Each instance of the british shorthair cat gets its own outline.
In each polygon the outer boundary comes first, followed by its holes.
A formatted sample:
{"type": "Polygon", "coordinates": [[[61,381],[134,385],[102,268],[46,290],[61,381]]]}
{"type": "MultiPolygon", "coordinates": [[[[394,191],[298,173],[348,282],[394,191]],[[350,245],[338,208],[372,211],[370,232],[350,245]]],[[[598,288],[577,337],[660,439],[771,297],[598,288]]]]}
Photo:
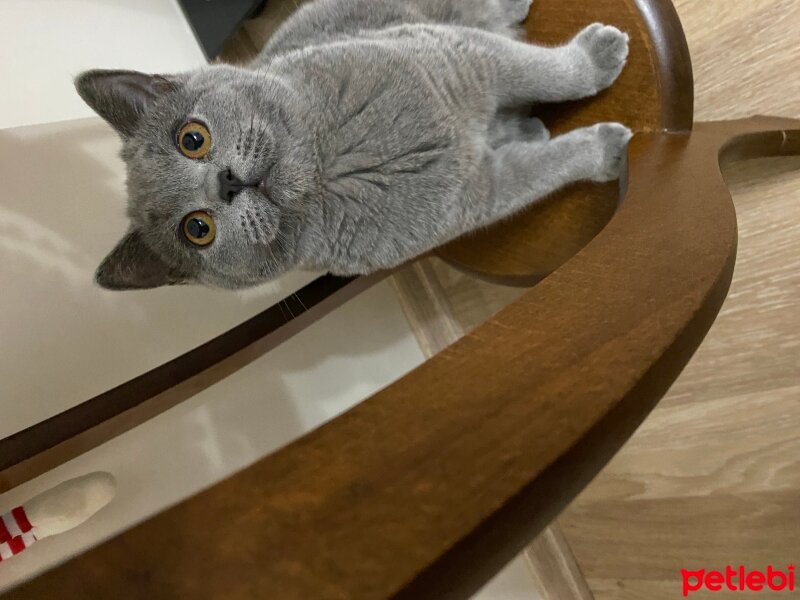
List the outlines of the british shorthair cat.
{"type": "Polygon", "coordinates": [[[460,235],[505,218],[567,184],[580,180],[607,181],[618,177],[631,132],[621,124],[604,123],[551,138],[541,121],[528,116],[534,103],[566,101],[592,96],[612,84],[626,65],[628,36],[614,28],[595,23],[562,47],[541,47],[520,41],[520,24],[529,13],[531,0],[317,0],[303,6],[278,31],[257,59],[246,67],[212,66],[177,75],[151,75],[128,71],[89,71],[76,78],[78,93],[122,136],[129,200],[130,230],[97,270],[96,280],[109,289],[141,289],[188,282],[232,289],[256,285],[292,269],[326,270],[339,275],[361,274],[396,266],[460,235]]]}

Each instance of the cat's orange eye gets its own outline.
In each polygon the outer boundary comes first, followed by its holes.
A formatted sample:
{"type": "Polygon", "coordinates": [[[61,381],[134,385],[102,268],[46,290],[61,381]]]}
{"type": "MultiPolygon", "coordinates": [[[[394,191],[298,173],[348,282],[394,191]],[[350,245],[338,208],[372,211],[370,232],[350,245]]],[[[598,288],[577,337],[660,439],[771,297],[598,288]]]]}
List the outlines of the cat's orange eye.
{"type": "Polygon", "coordinates": [[[203,211],[195,211],[186,216],[182,222],[181,229],[186,239],[191,243],[197,246],[207,246],[214,241],[216,233],[216,227],[213,218],[207,213],[203,211]]]}
{"type": "Polygon", "coordinates": [[[190,121],[183,125],[180,129],[177,135],[177,141],[178,147],[182,154],[189,158],[196,159],[200,159],[206,156],[212,147],[212,138],[210,133],[205,125],[196,121],[190,121]]]}

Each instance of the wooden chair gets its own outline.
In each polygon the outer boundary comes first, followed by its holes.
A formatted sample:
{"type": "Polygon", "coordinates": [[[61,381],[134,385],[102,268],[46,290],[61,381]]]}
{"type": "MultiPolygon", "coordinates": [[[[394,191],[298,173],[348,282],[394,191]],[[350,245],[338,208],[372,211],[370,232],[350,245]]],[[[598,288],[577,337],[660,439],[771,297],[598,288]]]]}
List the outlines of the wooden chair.
{"type": "MultiPolygon", "coordinates": [[[[674,381],[705,336],[726,296],[736,256],[737,226],[734,211],[719,165],[749,157],[800,154],[800,120],[760,117],[741,121],[693,124],[693,84],[689,54],[677,15],[668,0],[536,0],[527,30],[532,41],[562,43],[590,21],[613,23],[631,34],[631,62],[617,85],[597,99],[540,110],[555,132],[602,120],[622,120],[638,132],[630,145],[628,172],[621,185],[580,185],[489,231],[463,239],[437,251],[448,262],[479,276],[520,285],[537,284],[506,309],[385,390],[335,420],[236,475],[8,594],[8,598],[122,598],[429,599],[463,598],[474,592],[550,523],[626,441],[674,381]]],[[[240,369],[387,274],[348,280],[324,277],[287,300],[296,318],[288,322],[277,306],[174,361],[0,443],[0,491],[13,487],[131,428],[240,369]]]]}

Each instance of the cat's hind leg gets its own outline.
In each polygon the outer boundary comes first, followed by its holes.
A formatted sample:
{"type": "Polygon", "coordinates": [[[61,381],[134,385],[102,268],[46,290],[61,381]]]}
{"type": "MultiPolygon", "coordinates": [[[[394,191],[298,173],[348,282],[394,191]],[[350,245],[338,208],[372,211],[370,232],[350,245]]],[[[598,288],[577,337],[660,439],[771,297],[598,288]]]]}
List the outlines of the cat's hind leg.
{"type": "Polygon", "coordinates": [[[615,27],[595,24],[584,29],[567,44],[559,47],[545,47],[520,42],[504,37],[478,31],[470,33],[474,41],[483,48],[485,57],[489,58],[496,76],[494,92],[501,106],[529,104],[539,102],[558,102],[589,97],[610,86],[621,73],[627,61],[629,37],[615,27]]]}
{"type": "Polygon", "coordinates": [[[546,196],[571,183],[581,181],[609,182],[619,177],[625,158],[627,146],[632,134],[626,127],[615,123],[603,123],[593,126],[576,130],[544,142],[512,142],[490,151],[487,159],[491,172],[493,193],[489,201],[473,205],[473,212],[468,219],[470,229],[487,225],[512,215],[546,196]]]}

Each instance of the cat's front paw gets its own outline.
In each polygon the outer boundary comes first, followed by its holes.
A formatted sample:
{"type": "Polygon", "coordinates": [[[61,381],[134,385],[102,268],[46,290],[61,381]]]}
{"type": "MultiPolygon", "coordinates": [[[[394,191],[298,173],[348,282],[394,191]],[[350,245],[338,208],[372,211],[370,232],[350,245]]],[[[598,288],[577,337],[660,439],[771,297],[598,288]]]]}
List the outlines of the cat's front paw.
{"type": "Polygon", "coordinates": [[[615,27],[596,23],[587,27],[576,36],[573,43],[587,54],[591,65],[593,81],[597,92],[607,88],[618,78],[626,63],[629,51],[629,36],[615,27]]]}
{"type": "Polygon", "coordinates": [[[630,129],[618,123],[602,123],[587,129],[587,133],[593,138],[596,149],[595,162],[592,180],[600,182],[614,181],[620,177],[629,142],[633,135],[630,129]]]}

